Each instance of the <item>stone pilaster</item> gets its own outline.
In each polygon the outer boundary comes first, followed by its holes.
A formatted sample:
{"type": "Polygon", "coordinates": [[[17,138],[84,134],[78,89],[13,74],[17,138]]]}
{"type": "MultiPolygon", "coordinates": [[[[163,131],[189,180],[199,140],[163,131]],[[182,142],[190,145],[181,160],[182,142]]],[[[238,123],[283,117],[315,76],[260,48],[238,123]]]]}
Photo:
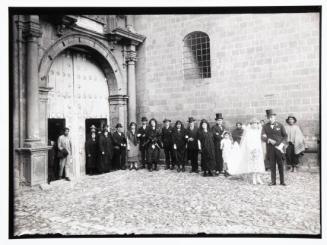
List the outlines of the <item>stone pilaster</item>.
{"type": "Polygon", "coordinates": [[[127,108],[128,96],[124,95],[110,95],[109,98],[110,118],[110,128],[113,129],[114,129],[117,123],[121,123],[125,128],[126,131],[127,127],[127,108]]]}
{"type": "Polygon", "coordinates": [[[128,104],[128,122],[136,122],[136,79],[135,68],[136,56],[135,45],[129,45],[126,56],[127,70],[127,74],[128,94],[128,99],[129,97],[128,104]]]}
{"type": "Polygon", "coordinates": [[[38,16],[31,15],[33,16],[29,16],[29,20],[26,25],[24,32],[26,43],[26,91],[27,89],[26,96],[27,105],[26,108],[26,136],[24,144],[25,147],[32,147],[38,144],[40,140],[39,127],[39,95],[38,72],[38,40],[41,35],[38,16]]]}
{"type": "Polygon", "coordinates": [[[47,182],[48,172],[47,166],[48,160],[47,153],[48,155],[48,148],[46,142],[40,140],[40,111],[39,86],[38,63],[38,43],[41,36],[39,21],[39,17],[35,15],[28,16],[23,28],[23,34],[26,46],[26,58],[25,62],[26,70],[25,84],[26,90],[26,133],[23,146],[15,149],[19,154],[21,174],[20,180],[21,184],[33,186],[33,185],[42,184],[47,182]]]}

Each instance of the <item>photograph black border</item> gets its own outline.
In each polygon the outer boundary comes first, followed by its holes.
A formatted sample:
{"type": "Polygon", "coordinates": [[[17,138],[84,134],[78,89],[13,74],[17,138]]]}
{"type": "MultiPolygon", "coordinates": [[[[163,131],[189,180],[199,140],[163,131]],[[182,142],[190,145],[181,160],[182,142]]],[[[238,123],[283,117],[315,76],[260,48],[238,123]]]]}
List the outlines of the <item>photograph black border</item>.
{"type": "Polygon", "coordinates": [[[322,175],[321,154],[321,146],[322,142],[321,131],[321,106],[322,101],[321,90],[321,64],[322,59],[321,55],[322,45],[322,5],[303,5],[301,6],[239,6],[235,7],[230,6],[218,7],[220,6],[200,7],[126,7],[55,7],[8,7],[9,41],[9,65],[8,69],[9,75],[9,152],[9,217],[8,223],[9,227],[8,239],[15,239],[58,238],[143,238],[147,237],[160,238],[160,237],[171,238],[219,237],[230,238],[299,238],[322,239],[322,190],[321,179],[322,175]],[[319,202],[320,206],[320,234],[271,234],[267,233],[263,234],[248,233],[236,234],[208,234],[204,233],[190,234],[118,234],[96,235],[73,235],[51,234],[35,234],[18,236],[14,234],[14,174],[13,153],[14,155],[13,138],[13,91],[14,87],[13,82],[13,37],[13,15],[31,15],[35,14],[42,15],[75,14],[91,14],[106,15],[110,14],[125,15],[147,15],[176,14],[180,15],[185,14],[270,14],[293,13],[308,13],[310,12],[316,12],[320,14],[319,23],[319,135],[320,141],[318,155],[320,171],[319,172],[320,198],[319,202]]]}

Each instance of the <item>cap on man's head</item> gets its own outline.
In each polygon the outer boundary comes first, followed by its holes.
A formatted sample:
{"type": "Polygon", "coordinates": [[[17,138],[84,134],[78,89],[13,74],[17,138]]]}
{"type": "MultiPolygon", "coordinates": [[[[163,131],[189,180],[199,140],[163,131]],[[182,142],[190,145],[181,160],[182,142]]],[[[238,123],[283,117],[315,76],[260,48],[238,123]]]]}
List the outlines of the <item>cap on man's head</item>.
{"type": "Polygon", "coordinates": [[[193,117],[189,117],[188,122],[190,123],[196,121],[193,117]]]}
{"type": "Polygon", "coordinates": [[[144,121],[148,121],[146,117],[142,117],[141,119],[142,123],[144,121]]]}
{"type": "Polygon", "coordinates": [[[123,128],[122,124],[121,123],[117,123],[116,128],[123,128]]]}

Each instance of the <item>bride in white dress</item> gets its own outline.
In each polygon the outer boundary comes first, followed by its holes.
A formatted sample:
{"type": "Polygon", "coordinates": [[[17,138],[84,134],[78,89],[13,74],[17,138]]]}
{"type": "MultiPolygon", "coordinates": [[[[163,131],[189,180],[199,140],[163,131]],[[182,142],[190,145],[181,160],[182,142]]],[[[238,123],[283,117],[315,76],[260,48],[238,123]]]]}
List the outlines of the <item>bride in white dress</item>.
{"type": "Polygon", "coordinates": [[[233,149],[232,149],[234,154],[232,154],[234,157],[233,162],[229,168],[231,175],[248,174],[252,174],[252,184],[263,184],[260,174],[265,172],[265,170],[261,140],[261,126],[260,122],[256,119],[252,119],[248,125],[244,129],[243,136],[239,147],[237,142],[234,142],[233,149]]]}

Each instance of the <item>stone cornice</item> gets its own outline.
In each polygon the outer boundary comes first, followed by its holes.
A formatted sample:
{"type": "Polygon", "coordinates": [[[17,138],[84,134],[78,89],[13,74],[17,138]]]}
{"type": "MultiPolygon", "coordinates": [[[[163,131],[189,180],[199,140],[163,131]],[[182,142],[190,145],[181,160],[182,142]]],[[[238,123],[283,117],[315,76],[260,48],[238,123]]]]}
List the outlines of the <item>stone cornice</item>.
{"type": "Polygon", "coordinates": [[[110,37],[114,37],[119,40],[122,40],[127,41],[131,44],[136,46],[143,42],[144,41],[146,37],[140,34],[131,32],[129,30],[121,28],[122,27],[117,27],[109,33],[107,35],[110,37]]]}

